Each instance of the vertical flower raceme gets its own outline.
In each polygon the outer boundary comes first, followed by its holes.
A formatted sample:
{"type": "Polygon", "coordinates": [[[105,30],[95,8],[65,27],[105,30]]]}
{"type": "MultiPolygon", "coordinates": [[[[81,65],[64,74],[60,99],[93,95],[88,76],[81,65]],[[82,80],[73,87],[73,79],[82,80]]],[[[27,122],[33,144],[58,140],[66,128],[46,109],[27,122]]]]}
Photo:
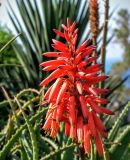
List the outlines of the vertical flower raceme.
{"type": "Polygon", "coordinates": [[[89,11],[90,15],[89,13],[90,26],[91,32],[94,38],[97,38],[99,30],[98,26],[99,28],[99,22],[98,7],[98,0],[90,0],[89,5],[89,11]]]}
{"type": "Polygon", "coordinates": [[[103,150],[102,137],[107,137],[107,133],[105,127],[99,117],[99,116],[103,114],[108,114],[110,115],[114,113],[108,109],[101,106],[109,102],[108,100],[100,97],[101,93],[102,94],[108,93],[109,89],[101,89],[97,87],[99,82],[104,81],[108,76],[104,75],[100,75],[100,71],[103,65],[93,63],[97,58],[96,56],[92,56],[93,51],[95,50],[95,46],[89,44],[90,40],[86,40],[81,46],[76,49],[76,44],[78,36],[78,29],[75,29],[76,25],[75,21],[71,26],[69,18],[66,26],[62,24],[63,32],[54,29],[54,32],[61,37],[65,39],[66,43],[61,42],[53,39],[52,47],[58,51],[51,52],[47,52],[42,55],[53,58],[55,59],[41,63],[44,71],[53,71],[47,78],[42,81],[40,85],[44,86],[50,83],[52,84],[48,90],[45,94],[43,104],[49,104],[48,111],[46,115],[46,120],[43,129],[50,134],[51,137],[55,137],[59,129],[61,122],[64,122],[65,128],[65,135],[70,137],[82,145],[86,153],[90,153],[91,149],[91,140],[96,145],[99,155],[103,155],[103,150]]]}

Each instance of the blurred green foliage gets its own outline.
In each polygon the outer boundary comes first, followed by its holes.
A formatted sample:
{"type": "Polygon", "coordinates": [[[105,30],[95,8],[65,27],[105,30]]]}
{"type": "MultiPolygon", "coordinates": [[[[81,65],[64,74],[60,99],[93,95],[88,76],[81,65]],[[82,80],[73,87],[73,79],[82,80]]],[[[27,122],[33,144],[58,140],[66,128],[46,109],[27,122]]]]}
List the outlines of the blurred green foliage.
{"type": "MultiPolygon", "coordinates": [[[[17,43],[15,42],[13,42],[13,43],[7,46],[5,50],[0,51],[0,86],[5,86],[9,92],[10,93],[12,94],[17,92],[20,89],[22,89],[19,84],[18,81],[19,81],[18,76],[20,74],[22,67],[14,50],[13,45],[17,43]],[[14,84],[18,83],[18,85],[17,86],[14,84]]],[[[0,48],[1,48],[6,45],[8,41],[10,41],[13,37],[13,35],[11,31],[5,26],[0,26],[0,48]]],[[[1,95],[0,99],[3,99],[2,94],[1,95]]],[[[21,46],[18,44],[17,44],[17,45],[21,46]]],[[[1,93],[1,89],[0,91],[1,93]]]]}
{"type": "MultiPolygon", "coordinates": [[[[12,45],[10,45],[6,48],[7,49],[3,51],[0,55],[0,61],[1,65],[3,63],[16,63],[18,61],[15,53],[13,49],[12,45]]],[[[13,36],[13,35],[6,26],[0,26],[0,48],[2,48],[13,36]]]]}
{"type": "MultiPolygon", "coordinates": [[[[118,12],[118,15],[116,19],[115,20],[118,25],[118,27],[116,27],[114,31],[115,33],[115,43],[116,43],[121,46],[121,52],[123,53],[122,56],[122,60],[118,62],[113,64],[111,71],[111,75],[116,75],[117,77],[117,79],[122,79],[122,78],[127,76],[130,77],[130,14],[128,10],[122,9],[118,12]]],[[[118,88],[116,92],[120,95],[119,98],[119,100],[125,103],[130,97],[130,87],[129,83],[130,79],[128,78],[125,84],[118,88]],[[122,93],[122,94],[119,93],[123,92],[122,93]]]]}

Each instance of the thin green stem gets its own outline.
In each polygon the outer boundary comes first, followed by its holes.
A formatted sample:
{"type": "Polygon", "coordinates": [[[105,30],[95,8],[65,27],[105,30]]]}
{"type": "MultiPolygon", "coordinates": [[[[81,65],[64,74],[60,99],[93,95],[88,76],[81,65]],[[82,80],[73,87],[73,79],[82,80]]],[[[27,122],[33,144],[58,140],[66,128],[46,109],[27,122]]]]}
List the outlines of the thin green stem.
{"type": "Polygon", "coordinates": [[[36,135],[35,136],[34,130],[31,124],[32,123],[30,123],[28,118],[24,112],[20,103],[16,97],[15,98],[15,99],[21,111],[21,113],[22,113],[28,128],[30,135],[32,144],[33,152],[33,160],[38,160],[38,147],[36,135]]]}
{"type": "Polygon", "coordinates": [[[19,92],[16,96],[19,100],[24,94],[25,96],[25,93],[29,92],[33,92],[39,95],[39,91],[35,89],[31,88],[27,88],[29,89],[25,89],[19,92]]]}
{"type": "MultiPolygon", "coordinates": [[[[105,67],[106,53],[106,46],[107,40],[108,26],[109,11],[109,0],[106,0],[104,1],[105,5],[104,3],[105,9],[104,18],[103,33],[103,40],[101,50],[101,63],[103,64],[102,73],[103,75],[105,72],[105,67]]],[[[101,89],[104,85],[104,82],[101,83],[101,89]]]]}
{"type": "Polygon", "coordinates": [[[4,51],[2,50],[5,50],[8,46],[10,44],[18,37],[23,34],[21,33],[20,32],[17,36],[13,37],[10,41],[5,44],[7,45],[5,45],[0,49],[0,53],[4,51]]]}
{"type": "Polygon", "coordinates": [[[91,158],[89,159],[94,160],[95,160],[94,149],[94,143],[92,142],[92,138],[91,141],[91,158]]]}
{"type": "Polygon", "coordinates": [[[44,157],[39,160],[49,160],[54,156],[64,151],[65,150],[72,148],[76,146],[76,144],[71,144],[66,146],[65,146],[56,150],[55,151],[50,153],[51,154],[44,156],[46,157],[44,157]]]}
{"type": "MultiPolygon", "coordinates": [[[[34,102],[36,102],[40,99],[38,95],[37,97],[35,97],[25,103],[22,107],[22,109],[24,109],[28,106],[30,106],[28,105],[34,102]]],[[[21,115],[21,111],[20,109],[17,113],[17,116],[21,115]]]]}
{"type": "Polygon", "coordinates": [[[0,67],[18,67],[23,68],[23,66],[19,64],[0,64],[0,67]]]}

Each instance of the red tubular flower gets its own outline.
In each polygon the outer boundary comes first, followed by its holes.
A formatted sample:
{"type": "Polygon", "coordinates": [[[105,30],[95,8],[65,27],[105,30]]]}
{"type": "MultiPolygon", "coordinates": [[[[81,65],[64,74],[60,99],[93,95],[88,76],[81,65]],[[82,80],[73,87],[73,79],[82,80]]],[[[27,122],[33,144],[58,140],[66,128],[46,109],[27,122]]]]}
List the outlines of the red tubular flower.
{"type": "Polygon", "coordinates": [[[44,67],[43,71],[49,71],[54,70],[47,78],[42,81],[40,85],[44,86],[53,81],[56,80],[52,86],[48,90],[45,95],[43,104],[50,103],[49,108],[46,117],[46,121],[43,127],[46,131],[50,133],[50,136],[55,137],[58,131],[61,122],[64,122],[65,126],[65,135],[70,137],[74,139],[77,143],[81,143],[86,153],[90,153],[91,149],[91,138],[96,145],[99,155],[103,155],[103,150],[102,137],[107,137],[107,133],[105,127],[99,117],[101,113],[102,114],[108,114],[110,115],[114,113],[108,109],[100,105],[109,103],[107,99],[102,98],[98,97],[102,94],[108,93],[109,89],[101,89],[96,87],[98,83],[105,80],[108,76],[104,75],[100,75],[100,71],[103,65],[93,63],[98,57],[92,56],[92,52],[95,50],[95,46],[89,44],[89,40],[87,40],[76,50],[76,43],[78,35],[78,29],[75,29],[76,23],[74,22],[71,26],[69,18],[67,21],[67,26],[63,25],[62,24],[63,32],[54,29],[54,32],[66,40],[66,44],[56,40],[52,40],[54,44],[51,46],[58,51],[52,52],[47,52],[42,55],[52,57],[56,59],[41,63],[40,65],[44,67]]]}

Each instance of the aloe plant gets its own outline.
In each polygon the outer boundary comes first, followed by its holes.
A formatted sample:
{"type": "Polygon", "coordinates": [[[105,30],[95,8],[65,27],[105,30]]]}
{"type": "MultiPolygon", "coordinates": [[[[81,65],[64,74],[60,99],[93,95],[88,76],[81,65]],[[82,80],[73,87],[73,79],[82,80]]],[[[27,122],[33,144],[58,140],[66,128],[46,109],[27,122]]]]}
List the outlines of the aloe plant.
{"type": "MultiPolygon", "coordinates": [[[[81,158],[81,152],[79,155],[79,149],[74,141],[63,134],[64,125],[61,125],[58,133],[55,139],[50,138],[42,129],[43,122],[45,121],[45,115],[47,108],[40,105],[44,94],[44,89],[39,91],[39,83],[43,77],[46,77],[46,74],[42,75],[39,66],[40,62],[48,60],[41,56],[43,52],[52,50],[51,43],[52,38],[60,39],[60,41],[64,41],[60,37],[55,35],[52,30],[53,28],[59,29],[60,24],[65,23],[67,17],[69,17],[72,21],[77,20],[77,27],[80,28],[77,46],[91,34],[88,25],[89,19],[88,0],[82,2],[79,0],[38,0],[40,1],[32,0],[15,0],[22,20],[22,24],[9,1],[8,13],[16,31],[16,33],[23,33],[19,38],[21,40],[11,44],[19,62],[18,65],[22,66],[23,70],[17,69],[13,72],[13,76],[18,78],[20,81],[19,93],[15,94],[13,88],[16,86],[8,86],[9,90],[12,95],[8,94],[7,89],[3,89],[6,100],[0,101],[0,116],[2,117],[0,121],[1,126],[0,137],[0,159],[23,160],[45,160],[49,159],[60,160],[65,160],[72,159],[77,160],[81,158]],[[25,89],[20,90],[21,88],[25,89]],[[34,88],[27,88],[32,87],[34,88]]],[[[108,133],[108,139],[103,139],[104,147],[104,157],[99,157],[96,152],[94,143],[92,146],[92,151],[90,155],[85,155],[85,159],[102,160],[115,159],[125,160],[129,159],[129,155],[130,147],[129,142],[130,136],[130,125],[124,126],[123,121],[127,114],[130,107],[130,102],[124,108],[115,122],[113,122],[113,127],[110,128],[114,117],[101,117],[104,121],[107,127],[108,133]]],[[[112,108],[113,103],[117,98],[116,89],[122,85],[128,78],[127,77],[122,80],[112,78],[105,82],[105,87],[111,88],[111,92],[104,97],[111,99],[108,108],[112,108]]],[[[102,40],[100,36],[92,39],[99,49],[102,45],[102,40]]],[[[106,45],[111,38],[106,37],[103,44],[106,48],[106,45]]],[[[2,47],[1,52],[6,51],[8,44],[2,47]]],[[[100,57],[100,50],[97,49],[96,54],[100,57]]],[[[105,56],[101,59],[104,63],[106,57],[105,56]]],[[[101,27],[98,32],[100,34],[103,28],[101,27]]],[[[106,10],[106,11],[108,15],[108,10],[106,10]]],[[[9,66],[14,64],[8,64],[9,66]]],[[[9,69],[9,75],[11,73],[9,69]]],[[[109,2],[108,0],[104,2],[109,2]]],[[[107,34],[105,30],[105,34],[107,34]]]]}
{"type": "MultiPolygon", "coordinates": [[[[35,156],[36,151],[38,154],[38,160],[51,159],[49,158],[56,159],[62,159],[66,160],[72,156],[74,160],[77,156],[77,148],[75,143],[73,143],[71,139],[66,139],[62,132],[62,128],[57,136],[57,140],[51,139],[45,136],[44,132],[38,127],[37,129],[37,119],[39,123],[41,118],[45,115],[47,109],[37,105],[39,103],[40,97],[36,95],[35,90],[30,88],[21,92],[16,95],[17,99],[13,98],[6,99],[8,104],[11,102],[14,108],[13,115],[10,111],[10,125],[6,124],[3,129],[0,133],[0,140],[1,144],[0,159],[4,160],[9,157],[11,159],[19,159],[26,156],[26,159],[30,159],[29,157],[35,156]],[[32,93],[32,97],[26,101],[25,98],[28,94],[28,92],[32,93]],[[35,109],[36,113],[35,115],[33,111],[35,105],[35,109]],[[18,126],[17,124],[16,117],[19,122],[18,126]],[[38,144],[36,145],[33,144],[33,141],[38,144]],[[6,139],[9,133],[8,139],[6,139]],[[30,146],[32,142],[33,146],[30,146]],[[22,112],[26,112],[27,116],[26,114],[22,112]],[[20,150],[20,155],[18,154],[20,150]],[[8,132],[6,132],[7,130],[8,128],[8,132]],[[33,151],[33,147],[35,147],[34,149],[33,151]],[[27,113],[28,110],[28,115],[27,113]],[[33,153],[34,150],[34,155],[33,153]]],[[[125,118],[130,107],[130,101],[124,108],[122,112],[115,122],[112,128],[109,132],[108,140],[103,143],[105,143],[106,155],[109,155],[111,160],[116,159],[125,160],[124,155],[129,160],[129,152],[130,126],[122,126],[123,119],[125,118]]],[[[98,160],[103,159],[100,157],[94,157],[98,160]]],[[[0,105],[3,109],[4,106],[1,106],[1,102],[0,105]]]]}

